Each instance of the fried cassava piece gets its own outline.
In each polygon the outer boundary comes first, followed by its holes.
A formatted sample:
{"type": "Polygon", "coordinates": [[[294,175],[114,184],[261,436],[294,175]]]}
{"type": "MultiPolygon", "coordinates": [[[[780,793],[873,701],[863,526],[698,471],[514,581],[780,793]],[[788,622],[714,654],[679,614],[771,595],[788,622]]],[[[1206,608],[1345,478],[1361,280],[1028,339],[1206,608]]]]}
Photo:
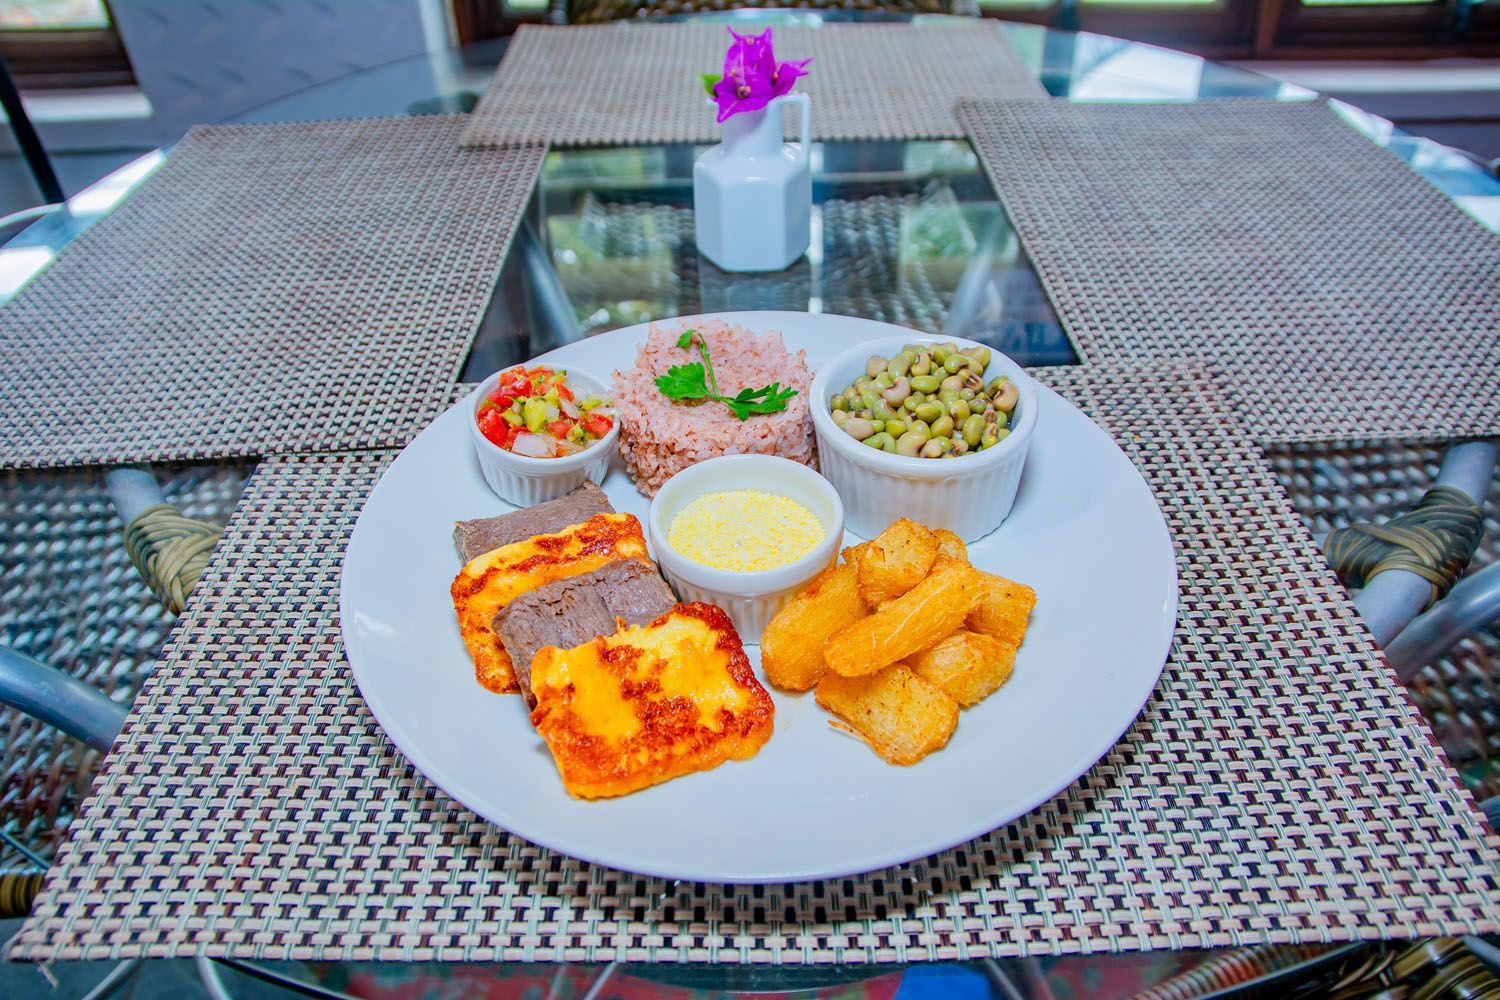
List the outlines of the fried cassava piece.
{"type": "Polygon", "coordinates": [[[958,629],[983,595],[977,578],[979,573],[968,564],[939,556],[926,578],[873,613],[835,632],[824,647],[824,660],[831,671],[850,677],[870,674],[925,649],[958,629]]]}
{"type": "Polygon", "coordinates": [[[903,666],[896,665],[865,677],[845,677],[829,672],[818,684],[815,695],[818,704],[835,715],[864,740],[884,759],[892,764],[910,765],[946,745],[956,728],[959,715],[959,704],[937,685],[918,676],[903,666]]]}
{"type": "Polygon", "coordinates": [[[939,686],[965,708],[971,707],[986,698],[1005,683],[1012,671],[1017,651],[1017,646],[983,634],[961,629],[908,659],[905,663],[915,674],[939,686]]]}
{"type": "Polygon", "coordinates": [[[817,577],[772,619],[761,638],[762,665],[771,684],[783,690],[806,691],[814,687],[825,671],[823,649],[829,635],[865,616],[867,611],[858,591],[856,567],[847,563],[830,567],[817,577]]]}
{"type": "Polygon", "coordinates": [[[857,570],[861,594],[867,607],[875,608],[887,601],[906,593],[926,577],[938,555],[938,541],[934,533],[925,527],[903,518],[893,523],[871,541],[858,557],[857,570]]]}
{"type": "Polygon", "coordinates": [[[1019,647],[1026,632],[1029,616],[1036,603],[1037,597],[1032,587],[994,575],[977,571],[982,593],[981,599],[966,619],[967,627],[973,631],[988,635],[1019,647]]]}

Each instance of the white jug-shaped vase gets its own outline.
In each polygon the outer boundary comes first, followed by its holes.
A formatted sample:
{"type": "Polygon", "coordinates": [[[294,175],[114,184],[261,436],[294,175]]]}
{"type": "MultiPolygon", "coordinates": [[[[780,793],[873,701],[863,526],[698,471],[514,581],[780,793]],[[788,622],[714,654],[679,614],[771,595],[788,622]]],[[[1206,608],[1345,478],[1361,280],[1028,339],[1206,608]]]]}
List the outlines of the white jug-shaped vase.
{"type": "Polygon", "coordinates": [[[722,142],[701,155],[694,165],[694,200],[696,239],[700,252],[721,269],[734,272],[773,271],[786,268],[803,255],[809,244],[811,207],[810,144],[810,100],[806,94],[794,93],[775,98],[762,109],[733,115],[722,124],[722,142]],[[800,144],[782,142],[782,106],[793,103],[801,110],[800,144]]]}

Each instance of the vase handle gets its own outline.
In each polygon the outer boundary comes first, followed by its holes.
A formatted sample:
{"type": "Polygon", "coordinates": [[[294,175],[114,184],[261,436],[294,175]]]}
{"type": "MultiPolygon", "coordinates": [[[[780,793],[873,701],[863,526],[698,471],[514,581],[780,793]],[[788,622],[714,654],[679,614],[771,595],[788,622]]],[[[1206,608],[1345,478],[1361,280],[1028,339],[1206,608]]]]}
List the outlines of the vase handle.
{"type": "Polygon", "coordinates": [[[810,121],[811,107],[809,95],[802,93],[793,93],[777,98],[779,114],[780,107],[786,104],[797,104],[800,108],[800,143],[798,159],[803,161],[808,157],[810,149],[810,121]]]}

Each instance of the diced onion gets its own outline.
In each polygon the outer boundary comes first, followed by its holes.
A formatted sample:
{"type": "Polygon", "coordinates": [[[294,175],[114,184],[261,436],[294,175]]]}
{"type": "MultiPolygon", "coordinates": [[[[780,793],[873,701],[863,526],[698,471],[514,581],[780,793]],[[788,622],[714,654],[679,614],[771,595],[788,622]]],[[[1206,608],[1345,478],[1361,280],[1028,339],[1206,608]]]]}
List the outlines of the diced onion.
{"type": "Polygon", "coordinates": [[[516,436],[511,448],[513,453],[527,457],[540,458],[554,457],[554,442],[540,435],[527,432],[522,432],[516,436]]]}

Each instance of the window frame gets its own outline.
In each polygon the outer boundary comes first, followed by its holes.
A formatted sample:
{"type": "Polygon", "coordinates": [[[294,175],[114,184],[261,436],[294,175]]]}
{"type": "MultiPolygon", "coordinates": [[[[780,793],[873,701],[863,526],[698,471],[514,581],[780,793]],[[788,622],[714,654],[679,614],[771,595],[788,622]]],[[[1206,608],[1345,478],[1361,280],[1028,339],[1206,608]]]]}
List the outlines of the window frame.
{"type": "Polygon", "coordinates": [[[1423,4],[1304,6],[1300,0],[1222,0],[1216,5],[1114,4],[1092,4],[1069,0],[1056,0],[1046,7],[981,8],[984,16],[1074,29],[1166,46],[1213,59],[1280,58],[1344,59],[1353,58],[1416,59],[1449,56],[1500,56],[1500,3],[1485,3],[1470,8],[1470,26],[1462,36],[1454,37],[1451,29],[1460,0],[1433,0],[1423,4]]]}
{"type": "Polygon", "coordinates": [[[102,27],[72,28],[18,28],[0,29],[0,55],[21,90],[65,89],[133,85],[136,79],[109,0],[101,0],[109,24],[102,27]]]}

